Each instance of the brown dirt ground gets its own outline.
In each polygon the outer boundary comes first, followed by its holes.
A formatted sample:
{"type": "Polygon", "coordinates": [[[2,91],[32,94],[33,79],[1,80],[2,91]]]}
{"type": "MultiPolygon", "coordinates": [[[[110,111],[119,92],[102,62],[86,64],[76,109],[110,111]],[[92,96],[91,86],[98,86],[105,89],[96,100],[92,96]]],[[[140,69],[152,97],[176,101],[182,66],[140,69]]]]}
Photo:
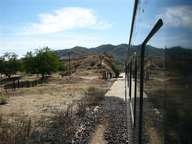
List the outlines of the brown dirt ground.
{"type": "Polygon", "coordinates": [[[104,137],[104,134],[106,127],[107,129],[108,123],[106,119],[103,119],[100,123],[96,128],[94,133],[93,133],[91,137],[90,144],[107,144],[107,142],[104,137]]]}
{"type": "MultiPolygon", "coordinates": [[[[49,82],[44,84],[39,85],[35,87],[28,88],[24,88],[16,89],[16,91],[9,90],[8,95],[9,95],[9,99],[7,104],[5,105],[0,105],[0,115],[7,116],[14,116],[12,115],[21,116],[25,116],[30,117],[35,120],[39,119],[43,116],[50,116],[52,111],[55,110],[59,110],[63,109],[65,110],[67,106],[68,105],[83,98],[85,95],[88,88],[92,86],[97,87],[103,87],[107,83],[97,77],[96,76],[92,77],[89,75],[81,77],[74,76],[61,78],[59,75],[55,74],[49,79],[49,82]]],[[[25,79],[27,79],[26,76],[25,79]]]]}

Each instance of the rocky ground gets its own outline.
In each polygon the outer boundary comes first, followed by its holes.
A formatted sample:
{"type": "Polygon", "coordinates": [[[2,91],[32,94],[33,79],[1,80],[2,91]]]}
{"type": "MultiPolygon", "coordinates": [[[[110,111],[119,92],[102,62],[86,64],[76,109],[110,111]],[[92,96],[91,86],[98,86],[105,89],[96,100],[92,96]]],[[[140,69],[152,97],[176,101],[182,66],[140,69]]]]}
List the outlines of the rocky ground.
{"type": "Polygon", "coordinates": [[[126,112],[125,110],[126,106],[125,102],[121,99],[116,97],[106,97],[104,102],[103,103],[103,110],[106,115],[106,119],[108,120],[108,126],[104,133],[105,139],[106,140],[108,144],[127,144],[128,142],[128,134],[127,127],[126,112]]]}
{"type": "MultiPolygon", "coordinates": [[[[69,116],[65,116],[67,115],[62,113],[61,117],[55,119],[57,119],[58,120],[51,121],[49,126],[50,128],[45,131],[46,132],[40,134],[36,132],[32,134],[32,139],[31,143],[34,143],[39,144],[43,142],[50,144],[89,144],[93,143],[92,141],[93,135],[96,129],[96,128],[99,124],[103,124],[103,120],[107,121],[108,124],[104,126],[106,126],[104,131],[103,132],[104,139],[106,144],[124,144],[128,143],[128,136],[126,123],[125,110],[125,103],[120,99],[118,99],[114,97],[115,98],[108,98],[104,99],[101,103],[95,106],[90,106],[86,107],[84,111],[82,113],[82,109],[78,111],[70,113],[69,116]],[[67,127],[68,127],[69,131],[65,131],[67,127]],[[60,121],[59,124],[58,126],[58,121],[60,121]],[[111,108],[111,104],[113,105],[111,108]],[[66,125],[67,122],[67,126],[66,125]]],[[[93,142],[97,142],[99,140],[97,140],[93,142]]]]}
{"type": "MultiPolygon", "coordinates": [[[[76,105],[69,105],[67,111],[53,111],[54,116],[50,117],[46,117],[40,121],[29,128],[29,135],[25,137],[25,141],[24,139],[16,140],[21,144],[51,144],[95,144],[99,139],[97,136],[93,143],[94,134],[98,125],[103,125],[103,130],[101,135],[103,135],[103,144],[124,144],[128,143],[128,136],[126,123],[126,119],[125,104],[123,100],[119,98],[115,97],[105,97],[103,100],[95,104],[85,103],[81,101],[76,105]]],[[[29,121],[26,121],[23,126],[18,127],[21,131],[20,136],[23,137],[27,133],[22,133],[22,129],[27,129],[28,127],[29,121]]],[[[7,144],[6,142],[2,144],[7,144]]]]}

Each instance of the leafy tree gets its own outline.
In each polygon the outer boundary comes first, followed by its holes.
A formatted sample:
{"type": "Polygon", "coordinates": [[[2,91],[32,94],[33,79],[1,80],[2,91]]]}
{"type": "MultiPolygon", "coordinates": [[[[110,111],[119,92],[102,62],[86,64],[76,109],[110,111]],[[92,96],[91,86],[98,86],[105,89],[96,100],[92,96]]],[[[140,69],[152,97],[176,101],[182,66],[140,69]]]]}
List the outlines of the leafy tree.
{"type": "Polygon", "coordinates": [[[37,66],[36,59],[35,55],[31,52],[27,52],[27,53],[23,59],[23,65],[24,69],[26,72],[27,73],[33,74],[37,73],[37,66]]]}
{"type": "Polygon", "coordinates": [[[60,62],[58,56],[52,51],[47,47],[36,51],[35,53],[29,52],[27,53],[23,59],[24,68],[27,73],[34,74],[41,74],[42,76],[43,77],[57,71],[57,70],[61,70],[61,71],[65,69],[65,66],[61,63],[60,62]]]}
{"type": "Polygon", "coordinates": [[[120,65],[116,64],[118,63],[113,62],[112,64],[112,68],[115,73],[115,76],[118,77],[121,71],[120,65]]]}
{"type": "Polygon", "coordinates": [[[0,57],[0,74],[2,79],[3,69],[3,62],[4,62],[2,57],[0,57]]]}
{"type": "Polygon", "coordinates": [[[4,60],[1,56],[0,59],[0,71],[1,75],[3,71],[2,68],[3,70],[3,64],[4,60]]]}
{"type": "Polygon", "coordinates": [[[62,72],[65,72],[67,69],[67,67],[64,63],[60,62],[59,65],[58,70],[62,72]]]}
{"type": "Polygon", "coordinates": [[[44,77],[46,75],[48,75],[52,73],[57,71],[59,67],[59,63],[60,64],[58,56],[52,51],[47,47],[37,51],[36,54],[34,61],[36,63],[36,67],[35,69],[36,73],[43,75],[41,76],[44,77]]]}
{"type": "Polygon", "coordinates": [[[3,57],[1,58],[0,63],[0,69],[2,70],[0,70],[2,74],[5,74],[8,78],[12,77],[10,76],[14,74],[17,74],[15,73],[21,69],[21,64],[19,60],[17,59],[17,55],[14,53],[5,53],[3,57]]]}

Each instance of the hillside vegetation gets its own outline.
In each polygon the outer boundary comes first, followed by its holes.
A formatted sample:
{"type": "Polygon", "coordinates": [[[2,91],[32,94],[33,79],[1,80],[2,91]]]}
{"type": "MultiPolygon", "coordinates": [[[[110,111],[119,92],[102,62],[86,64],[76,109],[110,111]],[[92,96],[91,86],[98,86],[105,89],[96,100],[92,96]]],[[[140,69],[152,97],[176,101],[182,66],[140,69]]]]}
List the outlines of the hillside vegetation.
{"type": "MultiPolygon", "coordinates": [[[[127,56],[128,45],[127,44],[113,45],[109,44],[105,44],[94,48],[89,48],[76,46],[76,47],[70,49],[58,50],[57,49],[56,54],[62,59],[68,59],[68,55],[70,52],[70,56],[73,58],[77,58],[85,56],[92,54],[107,54],[113,56],[116,62],[120,64],[124,64],[124,62],[127,56]]],[[[147,54],[149,55],[162,56],[163,54],[163,49],[157,48],[151,46],[147,46],[147,54]]],[[[130,54],[134,54],[132,53],[137,50],[141,46],[131,46],[130,50],[130,54]]]]}

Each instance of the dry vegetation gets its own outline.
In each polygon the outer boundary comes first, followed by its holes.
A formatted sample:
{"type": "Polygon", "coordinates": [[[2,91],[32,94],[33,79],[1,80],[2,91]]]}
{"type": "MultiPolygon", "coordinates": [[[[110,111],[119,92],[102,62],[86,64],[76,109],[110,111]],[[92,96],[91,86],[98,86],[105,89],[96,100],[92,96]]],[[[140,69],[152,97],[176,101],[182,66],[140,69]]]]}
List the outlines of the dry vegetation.
{"type": "MultiPolygon", "coordinates": [[[[94,55],[89,55],[85,57],[77,59],[72,59],[71,62],[71,72],[72,72],[77,75],[82,75],[82,76],[86,75],[93,76],[101,76],[99,77],[103,76],[101,75],[103,71],[107,71],[110,72],[115,73],[115,67],[113,67],[113,63],[114,61],[112,57],[107,55],[100,55],[92,54],[94,55]]],[[[68,60],[64,60],[64,62],[68,63],[68,60]]]]}
{"type": "MultiPolygon", "coordinates": [[[[0,106],[0,138],[1,144],[10,144],[43,143],[47,141],[52,142],[53,139],[57,143],[61,143],[61,141],[71,141],[77,131],[82,120],[85,116],[88,110],[88,107],[94,108],[103,98],[105,92],[110,85],[110,84],[105,81],[98,78],[96,73],[93,78],[90,71],[89,75],[85,74],[84,73],[84,77],[74,75],[61,78],[58,74],[54,74],[53,76],[49,78],[48,83],[41,84],[35,87],[27,88],[21,88],[14,91],[10,90],[6,93],[9,98],[8,103],[0,106]]],[[[8,98],[1,94],[1,102],[6,103],[8,98]]]]}
{"type": "MultiPolygon", "coordinates": [[[[191,113],[191,98],[190,100],[191,94],[191,76],[182,76],[175,72],[171,71],[160,71],[157,73],[153,70],[153,77],[151,77],[149,81],[146,81],[146,92],[148,96],[148,102],[152,103],[149,107],[145,107],[146,111],[145,127],[149,137],[149,142],[153,144],[154,143],[178,143],[179,140],[182,143],[191,143],[191,129],[190,124],[192,116],[191,113]],[[163,78],[162,73],[165,73],[163,78]]],[[[146,101],[145,106],[146,106],[147,102],[146,101]]]]}
{"type": "Polygon", "coordinates": [[[5,94],[0,94],[0,105],[6,104],[8,100],[8,96],[4,95],[5,94]]]}

